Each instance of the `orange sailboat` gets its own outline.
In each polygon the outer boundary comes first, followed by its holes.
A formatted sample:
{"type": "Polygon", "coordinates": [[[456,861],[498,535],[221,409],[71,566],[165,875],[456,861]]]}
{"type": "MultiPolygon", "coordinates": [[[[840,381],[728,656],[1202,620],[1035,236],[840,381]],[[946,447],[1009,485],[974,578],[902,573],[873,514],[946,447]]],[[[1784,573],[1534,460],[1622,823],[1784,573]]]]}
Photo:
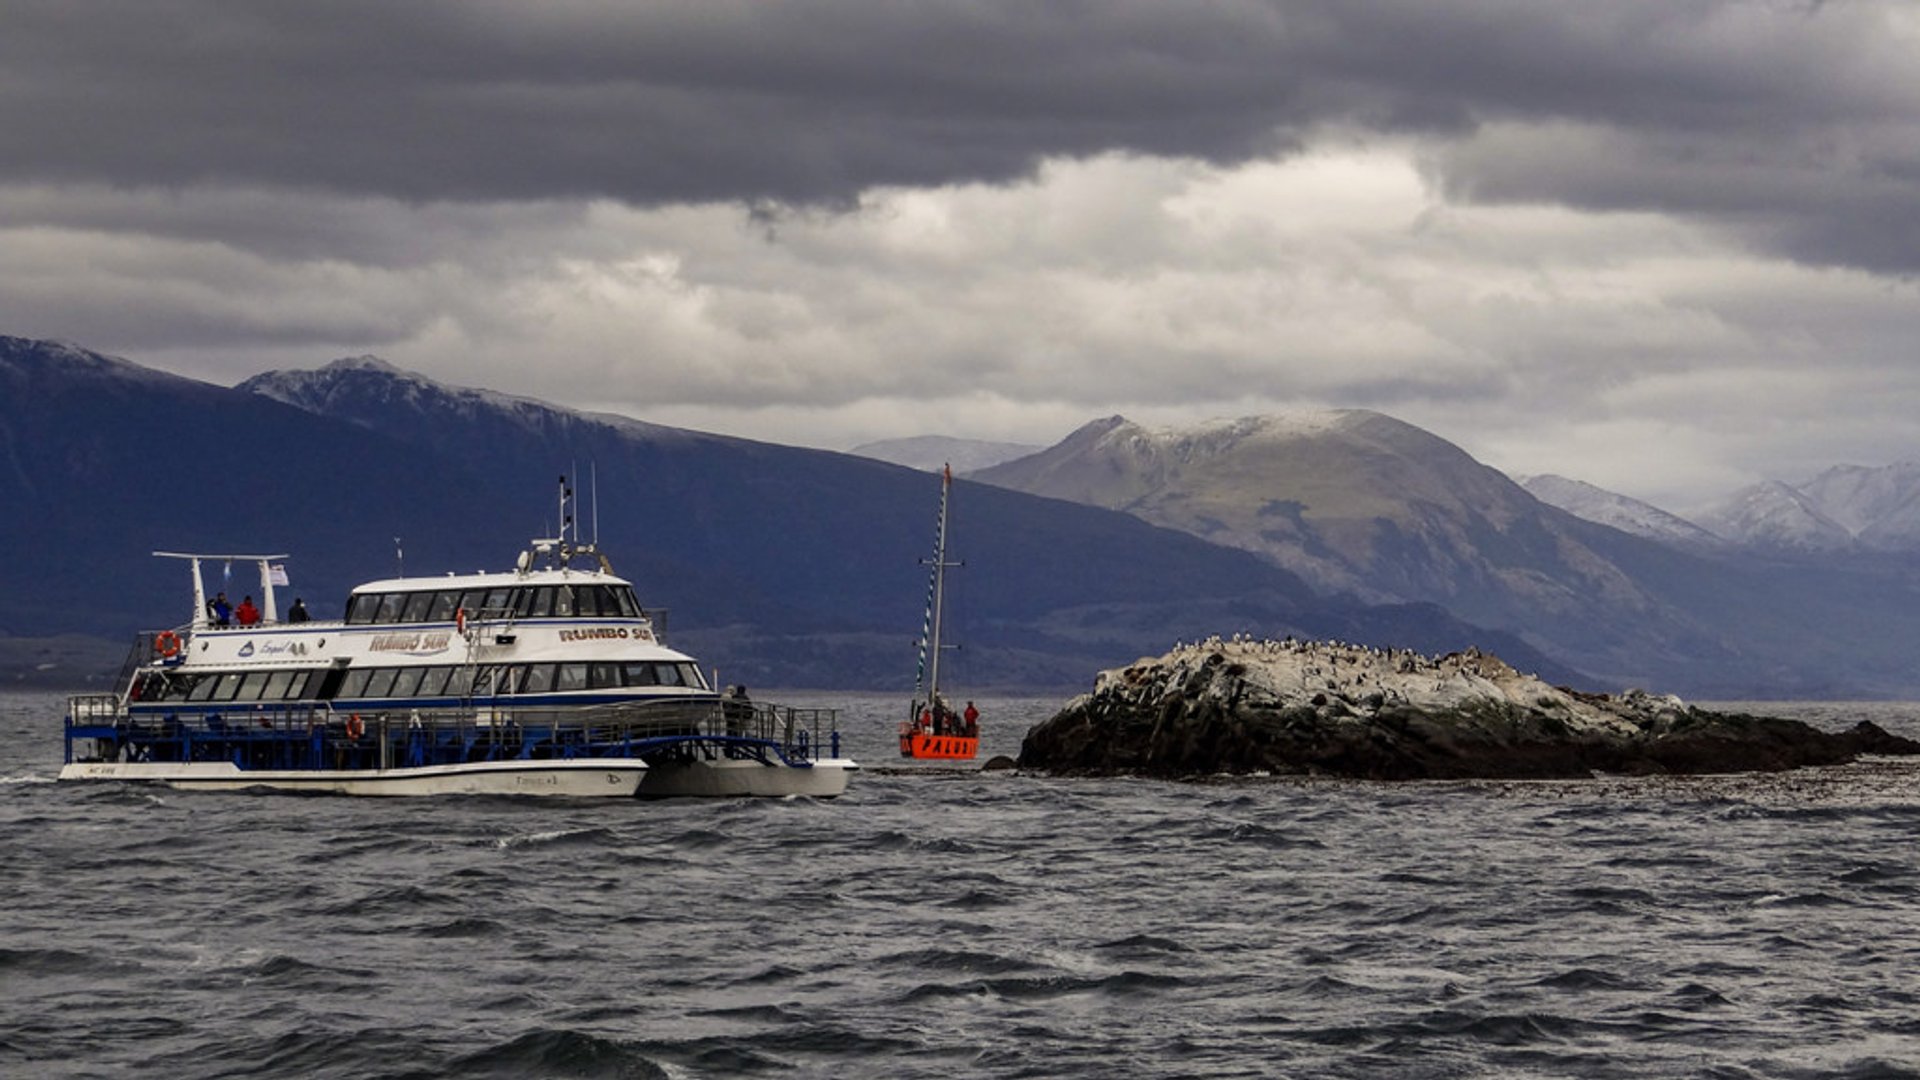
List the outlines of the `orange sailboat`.
{"type": "Polygon", "coordinates": [[[944,579],[946,568],[962,564],[948,562],[946,550],[951,467],[943,467],[940,504],[937,520],[935,554],[931,567],[928,602],[923,622],[914,695],[908,718],[900,723],[899,738],[901,756],[910,759],[971,760],[976,756],[979,739],[978,714],[970,701],[962,714],[953,711],[940,691],[941,633],[945,598],[944,579]]]}

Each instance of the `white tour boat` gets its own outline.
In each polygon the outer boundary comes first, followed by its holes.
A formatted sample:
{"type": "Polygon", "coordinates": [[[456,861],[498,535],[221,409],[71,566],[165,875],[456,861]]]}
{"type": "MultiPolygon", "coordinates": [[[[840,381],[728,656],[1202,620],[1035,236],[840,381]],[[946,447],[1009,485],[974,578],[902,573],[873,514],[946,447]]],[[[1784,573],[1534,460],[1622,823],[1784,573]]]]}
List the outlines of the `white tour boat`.
{"type": "Polygon", "coordinates": [[[277,605],[285,555],[155,553],[191,563],[194,608],[188,624],[139,635],[114,693],[70,697],[62,780],[154,781],[189,789],[266,788],[364,795],[479,793],[581,796],[838,796],[858,765],[842,755],[833,710],[784,708],[747,699],[743,690],[715,691],[693,658],[664,644],[658,627],[593,544],[567,538],[569,492],[562,485],[560,537],[534,541],[511,572],[377,580],[352,589],[341,621],[309,621],[299,609],[282,614],[277,605]],[[256,563],[262,604],[235,618],[207,600],[202,564],[256,563]]]}

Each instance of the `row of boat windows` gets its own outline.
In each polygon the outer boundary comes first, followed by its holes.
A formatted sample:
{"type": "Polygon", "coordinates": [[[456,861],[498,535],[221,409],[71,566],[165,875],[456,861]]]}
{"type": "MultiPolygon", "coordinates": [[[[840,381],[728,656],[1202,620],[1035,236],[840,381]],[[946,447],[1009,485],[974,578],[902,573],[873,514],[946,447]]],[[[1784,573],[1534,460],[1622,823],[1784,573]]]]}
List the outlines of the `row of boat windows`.
{"type": "Polygon", "coordinates": [[[409,592],[359,593],[350,597],[345,621],[350,624],[453,622],[457,611],[464,610],[469,617],[509,618],[586,617],[639,617],[643,614],[629,585],[586,584],[549,586],[513,586],[409,592]]]}
{"type": "Polygon", "coordinates": [[[489,696],[495,694],[527,694],[624,688],[673,687],[707,690],[696,664],[689,662],[623,661],[462,666],[456,665],[350,669],[342,675],[336,669],[263,671],[198,674],[171,672],[150,673],[134,685],[131,694],[135,701],[232,702],[269,702],[326,699],[489,696]],[[328,676],[338,677],[338,686],[327,692],[328,676]]]}

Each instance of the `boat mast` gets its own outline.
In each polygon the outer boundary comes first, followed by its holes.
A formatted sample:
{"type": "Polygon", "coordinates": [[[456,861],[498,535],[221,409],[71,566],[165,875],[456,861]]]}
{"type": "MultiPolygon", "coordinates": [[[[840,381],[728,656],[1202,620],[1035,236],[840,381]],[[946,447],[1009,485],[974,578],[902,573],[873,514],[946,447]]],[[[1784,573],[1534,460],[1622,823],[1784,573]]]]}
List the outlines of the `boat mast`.
{"type": "MultiPolygon", "coordinates": [[[[937,518],[935,556],[932,562],[929,598],[922,638],[922,655],[923,667],[929,668],[927,682],[929,704],[938,700],[940,652],[942,647],[940,642],[944,601],[944,571],[950,564],[946,557],[949,493],[951,482],[951,468],[943,465],[940,506],[937,518]]],[[[921,680],[916,677],[916,698],[921,687],[921,680]]]]}

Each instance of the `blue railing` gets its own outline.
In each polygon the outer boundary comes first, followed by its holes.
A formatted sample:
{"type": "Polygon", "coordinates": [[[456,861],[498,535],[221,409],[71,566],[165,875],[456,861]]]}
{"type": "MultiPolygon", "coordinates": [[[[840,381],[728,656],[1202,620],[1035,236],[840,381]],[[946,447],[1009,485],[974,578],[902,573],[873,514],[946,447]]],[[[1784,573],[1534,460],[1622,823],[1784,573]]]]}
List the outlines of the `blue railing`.
{"type": "Polygon", "coordinates": [[[230,762],[242,769],[315,770],[384,769],[491,761],[598,758],[748,758],[804,768],[821,756],[840,756],[835,711],[733,702],[630,702],[596,706],[525,708],[482,706],[456,710],[400,710],[341,712],[322,705],[248,706],[210,712],[126,712],[110,694],[70,697],[66,729],[66,761],[230,762]]]}

